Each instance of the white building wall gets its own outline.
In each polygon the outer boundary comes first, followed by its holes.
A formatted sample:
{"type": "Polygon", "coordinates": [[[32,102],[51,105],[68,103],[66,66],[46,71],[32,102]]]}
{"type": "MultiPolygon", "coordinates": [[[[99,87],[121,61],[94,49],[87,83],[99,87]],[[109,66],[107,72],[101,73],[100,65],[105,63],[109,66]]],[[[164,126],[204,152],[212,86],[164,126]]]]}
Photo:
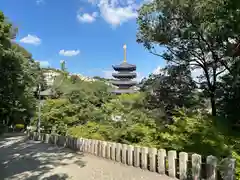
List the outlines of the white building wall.
{"type": "Polygon", "coordinates": [[[43,73],[45,79],[48,86],[52,86],[56,77],[60,75],[60,73],[50,70],[48,71],[43,73]]]}

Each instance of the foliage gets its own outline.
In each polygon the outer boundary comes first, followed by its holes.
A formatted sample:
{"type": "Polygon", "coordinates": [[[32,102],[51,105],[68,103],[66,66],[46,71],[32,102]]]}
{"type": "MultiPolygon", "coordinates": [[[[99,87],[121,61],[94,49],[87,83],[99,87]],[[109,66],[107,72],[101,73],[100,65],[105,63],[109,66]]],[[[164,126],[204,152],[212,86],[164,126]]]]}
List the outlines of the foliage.
{"type": "Polygon", "coordinates": [[[13,124],[18,123],[17,121],[27,124],[30,118],[34,113],[35,109],[35,103],[36,101],[34,95],[34,87],[36,87],[38,74],[38,66],[31,57],[31,54],[27,52],[24,48],[17,44],[12,42],[12,38],[16,36],[15,35],[16,30],[12,28],[12,24],[7,21],[2,12],[0,12],[0,75],[0,79],[1,83],[0,90],[0,100],[1,98],[0,107],[0,116],[2,123],[9,125],[13,124]]]}
{"type": "MultiPolygon", "coordinates": [[[[138,42],[143,44],[150,52],[161,57],[168,62],[169,62],[179,65],[185,65],[192,69],[199,69],[204,73],[198,78],[201,84],[200,88],[205,91],[211,102],[212,115],[216,116],[216,92],[218,88],[218,78],[226,69],[230,71],[229,65],[234,61],[229,51],[229,47],[233,46],[232,42],[237,40],[238,34],[240,30],[236,24],[235,19],[231,14],[232,19],[226,17],[222,12],[227,12],[228,6],[232,3],[223,3],[226,1],[219,0],[216,2],[201,0],[188,0],[178,1],[164,0],[162,1],[154,0],[142,6],[139,11],[138,23],[139,27],[137,38],[138,42]],[[230,25],[235,29],[230,34],[226,33],[230,30],[226,27],[221,28],[223,24],[230,25]],[[159,54],[156,50],[158,46],[163,46],[166,52],[159,54]],[[222,23],[223,18],[227,18],[228,24],[222,23]],[[222,18],[221,20],[217,20],[216,16],[222,18]]],[[[231,11],[226,14],[233,13],[231,11]]]]}
{"type": "Polygon", "coordinates": [[[99,124],[95,122],[87,122],[87,123],[81,126],[73,127],[69,129],[68,134],[74,137],[83,137],[92,139],[103,140],[107,139],[110,135],[108,130],[109,130],[108,126],[99,124]]]}
{"type": "Polygon", "coordinates": [[[165,127],[159,135],[160,141],[163,142],[163,146],[167,148],[172,148],[181,151],[183,150],[191,152],[195,152],[204,155],[210,155],[214,154],[214,155],[219,157],[230,154],[229,150],[230,150],[225,139],[224,135],[220,132],[219,132],[217,128],[214,124],[212,119],[208,117],[197,114],[187,114],[182,110],[174,115],[174,123],[165,127]]]}
{"type": "MultiPolygon", "coordinates": [[[[41,125],[46,131],[61,134],[66,134],[69,127],[86,124],[89,121],[93,121],[98,122],[104,119],[104,114],[102,114],[100,108],[104,102],[108,101],[111,97],[108,92],[107,86],[101,82],[85,82],[79,79],[75,79],[76,81],[72,81],[71,77],[64,76],[60,76],[59,79],[57,77],[54,88],[58,91],[60,96],[56,99],[50,100],[46,100],[42,108],[41,115],[41,125]]],[[[32,123],[32,124],[36,124],[38,119],[37,115],[32,123]]]]}
{"type": "Polygon", "coordinates": [[[239,59],[232,67],[232,74],[227,74],[222,77],[222,80],[220,84],[220,89],[218,92],[218,96],[220,97],[218,102],[219,106],[219,114],[226,119],[229,123],[229,128],[231,128],[236,131],[239,131],[240,127],[239,114],[240,107],[239,105],[240,95],[240,91],[239,76],[240,78],[239,59]]]}
{"type": "Polygon", "coordinates": [[[232,157],[236,159],[236,165],[237,163],[236,170],[236,180],[240,180],[240,169],[239,165],[240,161],[240,154],[236,153],[234,150],[232,153],[232,157]]]}
{"type": "Polygon", "coordinates": [[[200,103],[196,101],[198,101],[198,97],[196,91],[196,85],[193,80],[191,76],[191,71],[187,66],[183,65],[172,65],[164,67],[160,70],[159,74],[151,74],[148,79],[144,79],[141,84],[141,91],[147,92],[146,98],[147,102],[146,107],[152,110],[157,110],[160,112],[159,117],[166,118],[170,118],[172,113],[175,108],[188,108],[190,109],[199,108],[200,103]]]}

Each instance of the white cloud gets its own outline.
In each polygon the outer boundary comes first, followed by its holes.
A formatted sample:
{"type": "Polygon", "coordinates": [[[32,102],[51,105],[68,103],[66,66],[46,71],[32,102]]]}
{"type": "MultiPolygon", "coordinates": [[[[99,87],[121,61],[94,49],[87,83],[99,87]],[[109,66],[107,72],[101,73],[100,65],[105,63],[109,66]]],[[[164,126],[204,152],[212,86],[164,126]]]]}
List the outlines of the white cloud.
{"type": "Polygon", "coordinates": [[[40,67],[49,67],[50,65],[51,64],[47,61],[42,61],[38,60],[39,61],[35,61],[40,63],[40,67]]]}
{"type": "Polygon", "coordinates": [[[161,66],[158,66],[157,68],[153,70],[152,74],[156,75],[160,74],[162,69],[161,66]]]}
{"type": "Polygon", "coordinates": [[[40,45],[41,43],[41,39],[36,36],[37,35],[31,35],[29,34],[25,37],[24,37],[21,39],[20,40],[21,43],[29,44],[36,45],[40,45]]]}
{"type": "Polygon", "coordinates": [[[135,72],[137,73],[137,77],[134,79],[134,81],[141,82],[142,79],[146,77],[139,72],[135,72]]]}
{"type": "Polygon", "coordinates": [[[65,56],[70,56],[68,57],[72,56],[75,56],[79,54],[81,52],[78,50],[60,50],[59,53],[60,55],[65,56]]]}
{"type": "Polygon", "coordinates": [[[121,25],[121,24],[137,17],[137,8],[140,6],[134,1],[136,0],[88,0],[88,2],[98,7],[100,12],[101,17],[108,23],[112,25],[114,27],[121,25]]]}
{"type": "Polygon", "coordinates": [[[103,70],[102,73],[103,73],[103,77],[107,79],[112,79],[113,78],[112,73],[116,72],[113,70],[103,70]]]}
{"type": "Polygon", "coordinates": [[[45,1],[43,0],[36,0],[36,4],[39,5],[45,3],[45,1]]]}
{"type": "Polygon", "coordinates": [[[106,22],[114,26],[116,26],[120,25],[125,22],[131,19],[135,19],[137,16],[136,7],[135,9],[135,4],[126,4],[125,6],[121,6],[119,1],[113,0],[109,1],[105,0],[101,0],[98,6],[100,6],[99,7],[101,14],[101,15],[106,22]]]}
{"type": "Polygon", "coordinates": [[[77,16],[78,21],[84,23],[91,23],[95,21],[97,16],[98,16],[97,12],[94,12],[91,14],[86,13],[82,14],[78,13],[77,16]]]}

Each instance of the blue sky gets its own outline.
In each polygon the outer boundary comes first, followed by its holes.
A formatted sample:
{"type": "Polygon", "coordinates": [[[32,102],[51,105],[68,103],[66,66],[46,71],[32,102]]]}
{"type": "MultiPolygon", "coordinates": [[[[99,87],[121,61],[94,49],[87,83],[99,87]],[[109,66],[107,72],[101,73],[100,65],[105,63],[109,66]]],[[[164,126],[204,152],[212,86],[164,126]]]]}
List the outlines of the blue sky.
{"type": "Polygon", "coordinates": [[[136,37],[137,27],[136,20],[137,14],[136,10],[142,2],[131,0],[1,0],[0,9],[19,30],[16,41],[32,53],[34,60],[41,61],[42,65],[50,64],[50,67],[59,68],[61,60],[65,60],[68,70],[73,73],[79,73],[88,76],[97,76],[107,77],[111,76],[112,69],[112,65],[121,63],[123,59],[123,45],[127,43],[127,61],[132,64],[136,64],[139,78],[146,76],[158,67],[163,67],[165,63],[162,59],[149,53],[142,45],[136,43],[136,37]]]}

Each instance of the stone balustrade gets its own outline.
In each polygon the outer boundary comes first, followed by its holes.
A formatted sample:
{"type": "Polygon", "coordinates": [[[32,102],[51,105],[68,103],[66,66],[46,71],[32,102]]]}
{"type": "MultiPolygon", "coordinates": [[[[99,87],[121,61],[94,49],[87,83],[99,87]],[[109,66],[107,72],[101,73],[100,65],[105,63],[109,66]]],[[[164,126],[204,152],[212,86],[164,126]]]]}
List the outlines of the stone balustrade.
{"type": "Polygon", "coordinates": [[[216,180],[220,174],[224,180],[235,180],[235,159],[227,158],[223,159],[220,163],[216,157],[212,156],[202,157],[201,155],[194,153],[192,154],[184,152],[177,153],[177,152],[173,150],[167,151],[164,149],[160,149],[136,146],[130,145],[91,139],[81,138],[67,137],[55,135],[43,134],[39,134],[35,132],[29,132],[28,135],[30,139],[65,147],[69,148],[73,150],[91,154],[100,157],[138,168],[140,168],[165,175],[168,175],[169,177],[176,178],[183,180],[189,179],[200,180],[198,179],[216,180]]]}

